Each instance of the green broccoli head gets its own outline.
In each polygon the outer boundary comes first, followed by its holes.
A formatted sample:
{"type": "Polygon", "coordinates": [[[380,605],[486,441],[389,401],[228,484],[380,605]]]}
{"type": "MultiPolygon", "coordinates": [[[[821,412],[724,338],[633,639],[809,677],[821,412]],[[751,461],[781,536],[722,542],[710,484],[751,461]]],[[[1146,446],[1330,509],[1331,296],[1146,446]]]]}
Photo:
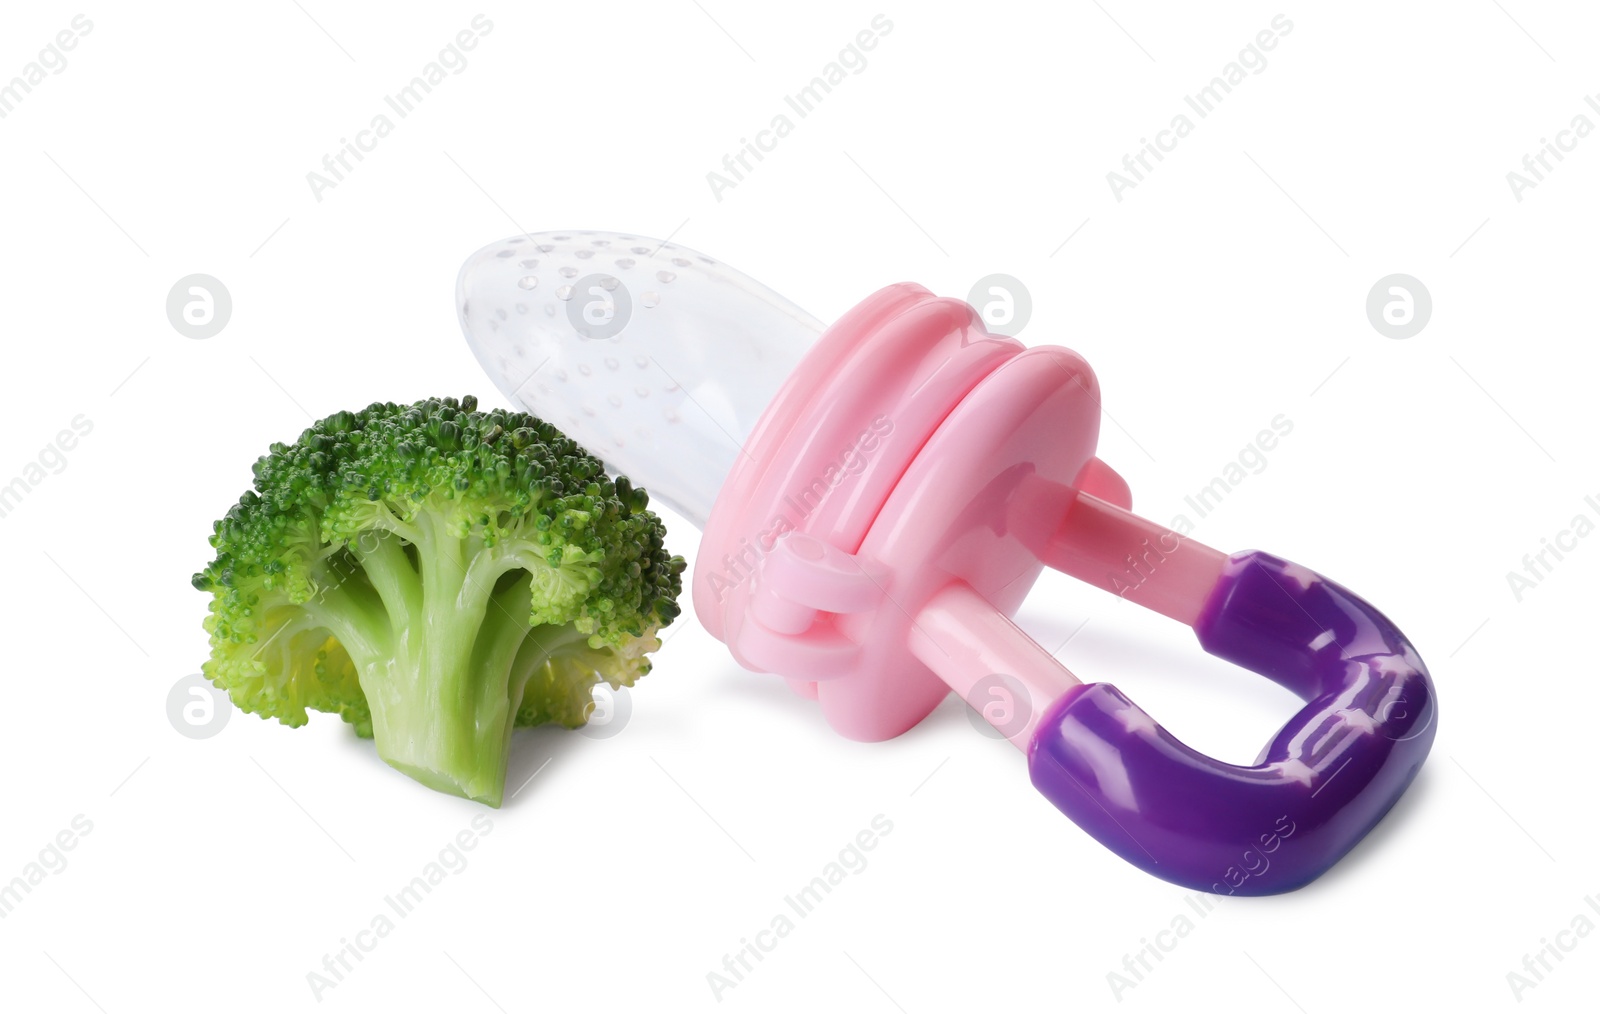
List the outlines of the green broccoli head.
{"type": "Polygon", "coordinates": [[[192,579],[196,588],[213,594],[205,624],[212,650],[203,672],[242,709],[295,727],[307,723],[307,709],[337,714],[375,741],[380,757],[428,786],[498,806],[502,798],[512,728],[553,722],[574,729],[588,719],[593,685],[629,686],[648,671],[659,630],[677,617],[683,560],[666,552],[662,522],[648,510],[646,492],[605,474],[601,462],[547,423],[524,413],[478,410],[475,397],[378,404],[316,421],[294,444],[275,444],[254,466],[255,484],[213,529],[214,561],[192,579]]]}

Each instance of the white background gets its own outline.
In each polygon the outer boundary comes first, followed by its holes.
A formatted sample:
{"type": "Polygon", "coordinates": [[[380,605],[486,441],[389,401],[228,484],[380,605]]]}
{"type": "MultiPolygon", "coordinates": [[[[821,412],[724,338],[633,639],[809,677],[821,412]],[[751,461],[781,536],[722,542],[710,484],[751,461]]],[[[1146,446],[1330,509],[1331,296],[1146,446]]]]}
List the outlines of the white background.
{"type": "MultiPolygon", "coordinates": [[[[1142,9],[1130,3],[740,6],[728,1],[464,6],[281,1],[254,5],[10,5],[0,32],[0,81],[22,70],[80,10],[94,23],[67,61],[0,121],[4,365],[0,484],[20,475],[79,413],[94,429],[0,525],[5,659],[0,881],[19,874],[80,813],[93,829],[0,924],[0,1005],[15,1010],[687,1009],[921,1011],[972,1009],[1495,1009],[1518,1005],[1507,976],[1600,895],[1594,845],[1595,582],[1600,539],[1586,539],[1518,602],[1505,575],[1595,507],[1593,233],[1600,139],[1585,139],[1519,203],[1505,174],[1571,121],[1599,85],[1593,10],[1527,0],[1457,4],[1142,9]],[[1286,897],[1221,901],[1202,919],[1172,887],[1109,855],[1035,793],[1013,748],[976,733],[956,700],[889,744],[847,743],[775,678],[744,673],[686,614],[613,739],[537,730],[517,738],[510,784],[540,773],[500,812],[431,793],[389,769],[332,717],[295,732],[237,712],[217,737],[191,741],[168,724],[167,691],[205,658],[204,597],[189,588],[213,521],[237,498],[266,445],[337,409],[467,391],[501,404],[459,335],[451,289],[462,258],[504,235],[567,226],[663,236],[736,265],[828,321],[883,283],[910,279],[956,297],[993,271],[1022,279],[1035,304],[1023,341],[1071,345],[1096,368],[1110,414],[1100,453],[1131,480],[1138,510],[1166,522],[1279,412],[1295,430],[1194,534],[1222,549],[1266,548],[1345,582],[1397,620],[1429,661],[1443,707],[1437,745],[1419,780],[1378,830],[1321,881],[1286,897]],[[305,178],[482,11],[494,24],[467,63],[319,202],[305,178]],[[720,202],[705,178],[882,11],[894,24],[867,62],[720,202]],[[1105,178],[1281,12],[1294,24],[1267,61],[1120,203],[1105,178]],[[306,977],[480,813],[493,822],[469,860],[319,1002],[306,977]],[[719,1001],[707,978],[879,813],[894,824],[869,860],[719,1001]],[[180,336],[163,311],[168,288],[193,271],[215,275],[232,290],[233,319],[209,341],[180,336]],[[1392,341],[1367,323],[1367,290],[1392,271],[1422,279],[1435,307],[1420,335],[1392,341]],[[1195,928],[1120,996],[1106,977],[1182,912],[1195,928]]],[[[1075,671],[1118,684],[1184,740],[1244,763],[1297,706],[1284,691],[1202,655],[1186,631],[1104,594],[1045,579],[1020,619],[1075,671]]],[[[1520,998],[1526,1009],[1573,1010],[1600,986],[1596,933],[1520,998]]],[[[697,532],[669,515],[672,547],[692,557],[697,532]]]]}

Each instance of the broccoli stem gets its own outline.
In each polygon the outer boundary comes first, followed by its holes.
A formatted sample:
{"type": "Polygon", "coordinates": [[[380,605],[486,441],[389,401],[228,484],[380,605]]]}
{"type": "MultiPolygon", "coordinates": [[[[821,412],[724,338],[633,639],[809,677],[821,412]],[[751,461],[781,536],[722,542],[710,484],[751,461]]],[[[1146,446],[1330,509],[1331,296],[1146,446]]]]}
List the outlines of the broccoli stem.
{"type": "MultiPolygon", "coordinates": [[[[514,663],[530,632],[531,579],[527,574],[488,595],[470,585],[461,557],[463,541],[426,524],[420,546],[421,600],[399,592],[385,597],[392,610],[404,602],[404,615],[390,615],[396,638],[391,653],[357,660],[362,688],[370,707],[377,752],[387,763],[432,788],[496,806],[501,805],[512,733],[526,677],[514,673],[514,663]]],[[[368,553],[364,563],[378,588],[400,589],[416,575],[402,553],[368,553]],[[391,568],[405,568],[399,576],[384,573],[391,568]]]]}

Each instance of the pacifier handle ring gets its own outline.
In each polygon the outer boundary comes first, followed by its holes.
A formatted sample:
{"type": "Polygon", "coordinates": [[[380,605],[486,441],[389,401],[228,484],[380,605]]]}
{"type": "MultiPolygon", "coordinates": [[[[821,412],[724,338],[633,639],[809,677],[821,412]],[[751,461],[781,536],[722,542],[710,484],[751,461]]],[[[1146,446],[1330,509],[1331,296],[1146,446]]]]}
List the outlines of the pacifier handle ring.
{"type": "Polygon", "coordinates": [[[933,597],[918,615],[910,645],[916,656],[976,708],[1003,697],[998,729],[1027,753],[1033,785],[1074,822],[1133,865],[1182,886],[1224,894],[1263,895],[1296,889],[1331,867],[1383,817],[1411,782],[1432,745],[1436,707],[1432,683],[1415,649],[1385,616],[1348,590],[1296,564],[1256,551],[1228,556],[1078,490],[1042,557],[1048,565],[1191,625],[1205,651],[1272,679],[1307,701],[1249,767],[1225,763],[1183,744],[1110,683],[1082,684],[1063,665],[968,586],[955,582],[933,597]],[[979,685],[1001,673],[1012,687],[979,685]]]}
{"type": "Polygon", "coordinates": [[[1028,745],[1030,775],[1036,787],[1072,820],[1131,863],[1177,884],[1223,894],[1258,895],[1289,891],[1314,879],[1341,858],[1385,815],[1416,775],[1433,742],[1437,707],[1431,679],[1415,648],[1384,615],[1347,589],[1297,564],[1260,552],[1222,554],[1080,492],[1046,555],[1047,564],[1107,588],[1122,580],[1101,566],[1116,547],[1145,546],[1154,531],[1166,556],[1151,559],[1147,580],[1123,590],[1126,597],[1190,624],[1206,652],[1266,676],[1307,701],[1250,766],[1227,764],[1185,746],[1112,685],[1071,686],[1042,715],[1028,745]]]}

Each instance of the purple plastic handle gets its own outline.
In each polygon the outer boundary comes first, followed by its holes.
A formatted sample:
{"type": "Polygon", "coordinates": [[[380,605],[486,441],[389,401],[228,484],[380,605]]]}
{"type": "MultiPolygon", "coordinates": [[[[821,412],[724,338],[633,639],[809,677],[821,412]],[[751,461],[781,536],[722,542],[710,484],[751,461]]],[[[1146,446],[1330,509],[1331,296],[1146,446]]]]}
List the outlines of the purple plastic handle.
{"type": "Polygon", "coordinates": [[[1436,730],[1436,693],[1416,650],[1387,618],[1351,592],[1303,568],[1264,553],[1248,552],[1231,556],[1194,627],[1204,650],[1271,679],[1309,702],[1267,746],[1254,766],[1228,765],[1183,745],[1110,684],[1086,684],[1061,697],[1043,718],[1028,752],[1031,780],[1059,809],[1110,849],[1149,873],[1185,887],[1232,895],[1267,895],[1300,888],[1333,865],[1379,822],[1406,789],[1429,753],[1436,730]]]}

